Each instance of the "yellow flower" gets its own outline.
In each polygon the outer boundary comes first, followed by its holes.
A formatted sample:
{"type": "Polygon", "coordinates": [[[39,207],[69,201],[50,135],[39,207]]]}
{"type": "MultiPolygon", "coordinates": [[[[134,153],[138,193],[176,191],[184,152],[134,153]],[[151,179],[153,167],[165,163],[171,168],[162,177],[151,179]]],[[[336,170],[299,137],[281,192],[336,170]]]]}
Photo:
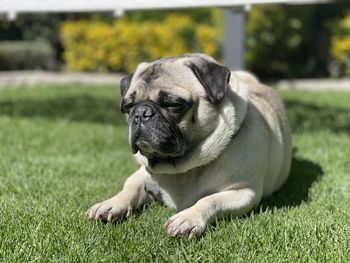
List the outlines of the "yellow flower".
{"type": "Polygon", "coordinates": [[[194,23],[189,16],[179,15],[168,15],[163,21],[153,21],[137,22],[129,21],[125,18],[119,19],[110,24],[104,22],[83,20],[71,22],[71,21],[64,22],[61,28],[61,36],[65,50],[63,57],[68,69],[75,71],[133,71],[139,62],[153,60],[166,56],[174,56],[190,52],[203,52],[213,56],[217,54],[218,48],[215,29],[208,25],[202,25],[194,23]]]}

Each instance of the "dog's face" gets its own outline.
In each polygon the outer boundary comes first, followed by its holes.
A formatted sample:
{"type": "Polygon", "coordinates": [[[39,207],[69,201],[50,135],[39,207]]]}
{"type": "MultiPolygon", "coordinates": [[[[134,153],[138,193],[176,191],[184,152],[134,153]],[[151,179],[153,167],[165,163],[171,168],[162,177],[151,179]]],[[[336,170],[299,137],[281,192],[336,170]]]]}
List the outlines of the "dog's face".
{"type": "Polygon", "coordinates": [[[170,161],[174,158],[183,157],[189,149],[204,139],[215,129],[218,118],[218,106],[225,95],[231,72],[225,67],[218,64],[210,57],[198,54],[191,54],[173,58],[166,58],[150,63],[143,63],[139,65],[134,73],[122,79],[120,84],[121,88],[121,111],[128,114],[129,140],[133,153],[139,152],[147,158],[151,166],[156,164],[158,160],[170,161]]]}

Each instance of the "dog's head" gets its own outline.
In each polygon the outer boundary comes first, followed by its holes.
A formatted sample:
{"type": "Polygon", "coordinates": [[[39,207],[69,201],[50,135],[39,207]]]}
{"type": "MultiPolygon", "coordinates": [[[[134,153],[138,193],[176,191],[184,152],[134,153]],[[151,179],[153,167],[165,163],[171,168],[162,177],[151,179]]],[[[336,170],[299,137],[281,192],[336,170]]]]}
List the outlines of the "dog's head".
{"type": "Polygon", "coordinates": [[[229,69],[218,64],[215,60],[208,56],[200,54],[190,54],[172,58],[165,58],[149,63],[143,63],[138,66],[134,73],[123,78],[120,83],[121,91],[121,111],[128,114],[129,140],[133,153],[139,152],[148,159],[150,166],[154,165],[159,160],[165,161],[186,155],[187,151],[204,139],[215,129],[218,119],[218,106],[225,95],[230,77],[229,69]]]}

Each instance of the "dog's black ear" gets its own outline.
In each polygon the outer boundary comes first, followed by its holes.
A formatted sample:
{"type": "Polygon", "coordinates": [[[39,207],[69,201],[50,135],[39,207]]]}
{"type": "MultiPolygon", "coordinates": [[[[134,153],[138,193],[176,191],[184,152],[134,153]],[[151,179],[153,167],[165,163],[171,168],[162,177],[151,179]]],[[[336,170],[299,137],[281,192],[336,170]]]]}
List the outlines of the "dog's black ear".
{"type": "Polygon", "coordinates": [[[132,80],[133,74],[134,73],[130,74],[124,77],[120,80],[120,89],[121,97],[122,99],[125,95],[130,86],[132,80]]]}
{"type": "Polygon", "coordinates": [[[226,92],[227,88],[230,78],[230,71],[227,67],[223,66],[211,61],[202,59],[197,62],[190,62],[188,65],[199,81],[203,86],[206,92],[211,103],[215,104],[219,104],[226,92]]]}
{"type": "Polygon", "coordinates": [[[125,112],[123,105],[123,99],[126,93],[129,88],[133,77],[133,73],[123,77],[120,81],[120,96],[121,94],[120,101],[120,109],[122,113],[126,113],[125,112]]]}

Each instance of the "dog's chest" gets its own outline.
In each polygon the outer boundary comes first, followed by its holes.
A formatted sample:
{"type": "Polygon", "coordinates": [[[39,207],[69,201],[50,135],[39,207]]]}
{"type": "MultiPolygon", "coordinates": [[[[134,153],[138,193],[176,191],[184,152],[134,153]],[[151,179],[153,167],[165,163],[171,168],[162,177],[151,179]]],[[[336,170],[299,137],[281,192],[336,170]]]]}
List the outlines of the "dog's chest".
{"type": "Polygon", "coordinates": [[[200,199],[206,196],[216,192],[220,190],[223,186],[217,176],[218,175],[209,175],[206,169],[198,168],[185,174],[167,175],[156,175],[152,176],[153,181],[157,184],[158,188],[155,190],[154,184],[149,184],[146,188],[148,187],[150,191],[147,192],[155,191],[156,195],[154,197],[169,207],[174,208],[178,210],[182,210],[193,205],[200,199]]]}

